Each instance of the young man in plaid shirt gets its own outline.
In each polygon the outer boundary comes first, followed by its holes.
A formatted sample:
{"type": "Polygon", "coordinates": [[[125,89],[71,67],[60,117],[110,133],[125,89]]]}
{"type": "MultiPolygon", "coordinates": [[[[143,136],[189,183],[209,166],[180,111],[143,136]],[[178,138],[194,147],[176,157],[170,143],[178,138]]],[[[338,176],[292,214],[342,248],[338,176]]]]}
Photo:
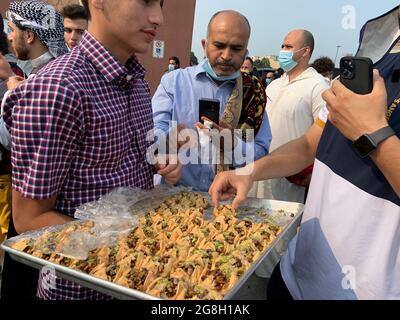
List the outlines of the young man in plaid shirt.
{"type": "MultiPolygon", "coordinates": [[[[72,220],[76,208],[82,204],[95,200],[115,187],[134,186],[144,189],[153,188],[153,167],[146,162],[146,150],[149,144],[146,140],[146,134],[153,126],[149,88],[144,78],[144,70],[136,58],[135,53],[145,53],[156,35],[157,29],[163,22],[162,0],[108,0],[100,1],[81,1],[90,14],[88,32],[84,33],[81,42],[69,53],[49,64],[37,74],[35,78],[18,87],[8,100],[4,117],[12,138],[13,190],[13,217],[17,231],[22,232],[72,220]]],[[[57,278],[55,287],[49,288],[45,284],[49,280],[46,275],[41,275],[38,285],[38,297],[42,299],[103,299],[109,297],[67,281],[57,278]]],[[[179,165],[170,165],[159,171],[172,183],[179,178],[179,165]]]]}

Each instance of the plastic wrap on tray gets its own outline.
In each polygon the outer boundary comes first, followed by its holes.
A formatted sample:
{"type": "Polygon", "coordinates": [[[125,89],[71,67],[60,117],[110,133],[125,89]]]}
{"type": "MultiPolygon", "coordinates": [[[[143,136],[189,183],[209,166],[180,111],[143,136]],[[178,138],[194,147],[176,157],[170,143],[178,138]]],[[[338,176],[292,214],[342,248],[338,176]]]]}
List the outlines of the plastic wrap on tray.
{"type": "Polygon", "coordinates": [[[98,201],[84,205],[77,210],[76,217],[85,220],[75,221],[67,224],[45,228],[34,233],[28,233],[26,242],[20,242],[22,236],[9,240],[8,247],[68,268],[62,271],[78,280],[85,278],[85,282],[116,296],[138,297],[146,293],[154,297],[166,299],[222,299],[226,296],[230,297],[256,267],[282,231],[300,210],[289,204],[283,203],[279,206],[271,206],[269,202],[257,199],[253,202],[249,201],[235,213],[229,204],[216,208],[210,207],[208,194],[193,192],[189,188],[161,186],[149,191],[130,188],[119,188],[102,197],[98,201]],[[115,284],[125,287],[116,289],[115,284]]]}
{"type": "Polygon", "coordinates": [[[26,238],[25,246],[29,248],[35,239],[35,249],[39,255],[45,256],[55,254],[74,259],[86,259],[88,255],[92,250],[103,247],[108,247],[116,245],[120,237],[130,232],[138,225],[138,221],[141,215],[161,204],[166,197],[178,193],[183,190],[188,191],[188,188],[173,188],[165,186],[161,186],[149,191],[144,191],[137,188],[118,188],[105,195],[98,200],[80,206],[76,211],[75,216],[78,220],[62,225],[58,225],[47,227],[21,236],[26,238]]]}
{"type": "Polygon", "coordinates": [[[80,231],[72,233],[68,242],[65,243],[60,250],[59,254],[70,258],[81,259],[86,259],[89,252],[100,247],[112,246],[116,245],[120,237],[130,232],[137,224],[137,219],[133,220],[125,219],[115,220],[117,219],[106,219],[94,221],[94,224],[90,231],[80,231]]]}
{"type": "Polygon", "coordinates": [[[104,219],[93,221],[88,220],[82,221],[75,221],[60,225],[56,225],[44,228],[15,237],[11,241],[17,243],[18,247],[14,246],[14,248],[28,253],[31,251],[37,253],[33,254],[41,258],[45,258],[55,254],[73,259],[86,259],[89,252],[99,247],[115,245],[120,237],[129,232],[137,225],[137,219],[134,223],[126,219],[117,220],[113,219],[104,219]]]}
{"type": "Polygon", "coordinates": [[[74,218],[88,220],[102,220],[105,218],[109,219],[114,218],[132,218],[137,219],[138,215],[146,213],[147,211],[156,207],[166,198],[181,191],[190,191],[190,189],[182,187],[171,187],[164,185],[155,187],[153,190],[144,191],[138,188],[120,187],[101,197],[99,200],[87,203],[77,208],[74,218]]]}

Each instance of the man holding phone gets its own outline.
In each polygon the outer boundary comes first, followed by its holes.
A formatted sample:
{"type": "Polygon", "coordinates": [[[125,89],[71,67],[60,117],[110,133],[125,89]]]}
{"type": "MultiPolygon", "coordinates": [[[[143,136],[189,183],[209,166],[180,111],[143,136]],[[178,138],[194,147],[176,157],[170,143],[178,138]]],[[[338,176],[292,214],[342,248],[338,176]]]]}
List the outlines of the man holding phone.
{"type": "Polygon", "coordinates": [[[374,89],[369,95],[357,95],[336,80],[331,89],[322,94],[328,106],[322,110],[317,121],[303,136],[282,146],[254,164],[252,175],[239,175],[234,171],[220,173],[209,190],[215,205],[237,193],[232,206],[237,207],[245,198],[254,181],[291,175],[315,159],[314,171],[299,233],[291,242],[285,254],[271,276],[267,296],[270,300],[308,299],[399,299],[400,267],[399,263],[400,193],[400,111],[397,107],[400,103],[400,99],[396,99],[387,113],[387,97],[383,79],[376,73],[374,77],[374,89]],[[363,138],[371,143],[380,131],[379,137],[365,153],[366,146],[360,147],[356,142],[363,138]]]}
{"type": "MultiPolygon", "coordinates": [[[[377,44],[384,34],[396,33],[399,27],[397,23],[391,24],[386,21],[397,21],[398,6],[386,14],[371,20],[362,28],[360,49],[356,56],[374,57],[374,68],[379,69],[384,80],[375,72],[373,82],[373,91],[368,94],[356,94],[340,81],[334,81],[332,88],[322,95],[328,106],[322,110],[315,124],[299,139],[289,142],[254,164],[253,172],[250,176],[238,175],[233,171],[218,175],[210,189],[215,205],[221,199],[227,199],[236,188],[237,195],[233,203],[235,207],[244,200],[253,181],[285,176],[292,174],[315,159],[315,166],[301,226],[297,236],[290,244],[280,263],[275,269],[269,283],[267,298],[283,300],[292,299],[385,299],[400,300],[400,238],[400,91],[396,71],[400,62],[400,54],[393,44],[398,40],[389,41],[377,51],[377,44]],[[382,26],[378,32],[364,36],[372,24],[382,26]]],[[[361,79],[364,85],[370,83],[366,75],[361,79]]],[[[353,75],[358,78],[358,67],[353,75]]]]}
{"type": "MultiPolygon", "coordinates": [[[[152,101],[153,114],[156,131],[156,136],[165,136],[174,131],[186,128],[193,129],[197,127],[203,130],[202,116],[219,117],[219,121],[214,121],[211,126],[218,131],[240,129],[250,129],[254,135],[254,140],[234,138],[230,147],[236,147],[243,151],[253,149],[253,160],[267,155],[271,138],[268,120],[265,111],[266,95],[258,78],[239,72],[247,53],[247,47],[250,34],[250,26],[248,20],[240,13],[233,11],[222,11],[216,13],[211,19],[208,26],[207,37],[202,43],[206,58],[200,65],[183,69],[164,75],[152,101]]],[[[181,178],[177,184],[192,187],[201,191],[207,191],[213,180],[215,172],[239,165],[233,158],[232,163],[224,163],[217,165],[211,161],[210,163],[190,163],[183,166],[181,178]]],[[[233,150],[220,150],[222,160],[224,152],[233,150]]]]}

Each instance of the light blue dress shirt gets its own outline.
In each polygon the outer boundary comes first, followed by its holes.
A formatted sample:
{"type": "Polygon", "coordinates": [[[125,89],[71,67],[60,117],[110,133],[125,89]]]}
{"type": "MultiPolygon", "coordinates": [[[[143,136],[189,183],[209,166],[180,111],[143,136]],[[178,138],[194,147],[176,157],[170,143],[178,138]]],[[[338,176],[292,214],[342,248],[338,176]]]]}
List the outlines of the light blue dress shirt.
{"type": "MultiPolygon", "coordinates": [[[[220,116],[222,116],[227,101],[235,85],[235,81],[227,81],[218,86],[206,73],[202,66],[203,62],[197,66],[179,69],[164,75],[152,100],[153,116],[156,136],[166,135],[171,128],[170,124],[172,120],[179,124],[183,124],[190,128],[195,128],[194,125],[199,121],[199,98],[216,99],[220,101],[220,116]]],[[[215,176],[215,165],[199,164],[188,164],[183,166],[181,179],[177,184],[190,187],[200,191],[208,191],[209,188],[215,176]]],[[[254,147],[254,159],[256,160],[268,154],[271,138],[271,133],[268,118],[266,112],[264,111],[262,126],[252,142],[242,143],[241,150],[248,150],[254,147]]]]}

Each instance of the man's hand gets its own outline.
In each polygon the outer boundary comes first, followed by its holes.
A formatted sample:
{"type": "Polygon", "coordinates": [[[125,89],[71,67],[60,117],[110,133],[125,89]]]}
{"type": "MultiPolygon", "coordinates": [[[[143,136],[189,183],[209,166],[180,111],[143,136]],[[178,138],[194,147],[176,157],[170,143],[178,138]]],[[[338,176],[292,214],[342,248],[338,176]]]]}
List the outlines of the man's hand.
{"type": "Polygon", "coordinates": [[[219,201],[227,200],[231,198],[237,193],[232,203],[233,208],[237,208],[240,204],[246,200],[247,195],[253,184],[253,178],[249,175],[239,175],[236,170],[234,171],[230,171],[219,173],[215,178],[209,190],[209,193],[215,206],[219,206],[219,201]]]}
{"type": "Polygon", "coordinates": [[[164,156],[160,156],[159,158],[160,162],[155,165],[158,174],[162,176],[168,184],[174,185],[180,180],[182,171],[182,166],[177,155],[166,155],[164,156]]]}
{"type": "Polygon", "coordinates": [[[14,74],[9,63],[8,62],[2,54],[0,54],[0,79],[6,81],[11,77],[15,75],[14,74]]]}
{"type": "MultiPolygon", "coordinates": [[[[212,123],[212,129],[216,129],[215,130],[211,130],[211,136],[212,136],[218,133],[218,138],[220,138],[219,142],[220,144],[220,148],[225,148],[226,146],[226,149],[231,150],[237,145],[237,141],[234,132],[233,128],[222,120],[221,120],[219,124],[216,124],[206,117],[202,117],[203,122],[204,121],[208,121],[212,123]],[[225,142],[224,136],[228,138],[231,138],[226,140],[225,142]]],[[[198,122],[194,126],[201,130],[207,129],[209,128],[205,127],[202,123],[198,122]]],[[[215,138],[211,141],[217,141],[215,138]]]]}
{"type": "Polygon", "coordinates": [[[369,134],[388,125],[386,118],[387,97],[384,80],[380,76],[376,69],[374,72],[374,85],[372,93],[367,95],[359,95],[354,93],[345,87],[340,81],[336,80],[333,84],[331,89],[324,92],[322,96],[327,103],[327,107],[330,112],[328,118],[341,132],[345,136],[352,141],[357,140],[362,134],[369,134]]]}
{"type": "Polygon", "coordinates": [[[25,79],[19,76],[13,76],[9,78],[7,82],[7,86],[8,90],[14,90],[18,85],[22,84],[25,80],[25,79]]]}

